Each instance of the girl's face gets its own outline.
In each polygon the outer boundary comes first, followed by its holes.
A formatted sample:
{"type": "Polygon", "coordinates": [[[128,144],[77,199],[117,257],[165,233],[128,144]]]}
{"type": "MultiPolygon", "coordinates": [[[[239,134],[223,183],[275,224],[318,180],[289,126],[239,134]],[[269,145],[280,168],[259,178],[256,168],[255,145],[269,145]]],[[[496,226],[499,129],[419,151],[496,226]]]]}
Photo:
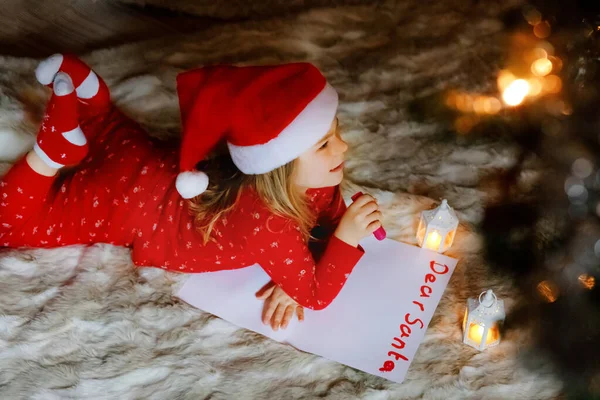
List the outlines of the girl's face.
{"type": "Polygon", "coordinates": [[[338,123],[338,119],[335,118],[328,133],[316,144],[296,159],[294,175],[294,182],[303,192],[310,188],[319,188],[339,185],[343,178],[344,154],[349,147],[341,138],[339,134],[338,123]]]}

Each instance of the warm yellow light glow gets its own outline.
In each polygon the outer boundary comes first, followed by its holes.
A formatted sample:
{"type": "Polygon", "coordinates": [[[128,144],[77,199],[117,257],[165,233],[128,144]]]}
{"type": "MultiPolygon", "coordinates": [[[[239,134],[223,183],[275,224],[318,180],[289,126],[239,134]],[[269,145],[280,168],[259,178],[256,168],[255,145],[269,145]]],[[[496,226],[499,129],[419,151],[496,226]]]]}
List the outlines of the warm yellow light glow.
{"type": "Polygon", "coordinates": [[[473,105],[473,100],[470,95],[466,94],[458,94],[456,97],[456,103],[455,101],[456,107],[457,109],[463,112],[468,112],[472,111],[473,105]]]}
{"type": "Polygon", "coordinates": [[[448,93],[446,97],[446,105],[449,107],[454,108],[456,107],[457,97],[457,93],[453,91],[452,91],[448,93]]]}
{"type": "Polygon", "coordinates": [[[424,241],[425,231],[426,233],[426,227],[423,218],[421,218],[419,222],[419,225],[417,229],[417,239],[420,246],[422,246],[424,241]]]}
{"type": "Polygon", "coordinates": [[[502,96],[505,103],[510,106],[516,106],[520,104],[528,94],[530,87],[529,83],[523,79],[519,79],[512,82],[504,91],[502,96]]]}
{"type": "Polygon", "coordinates": [[[557,286],[553,282],[545,280],[545,281],[540,282],[537,286],[538,293],[549,303],[555,302],[559,295],[559,291],[557,286]]]}
{"type": "Polygon", "coordinates": [[[502,108],[501,102],[496,98],[492,97],[489,97],[485,99],[483,107],[484,107],[484,112],[490,114],[495,114],[499,112],[502,108]]]}
{"type": "Polygon", "coordinates": [[[563,64],[561,59],[557,57],[553,56],[549,56],[548,58],[552,63],[554,72],[557,73],[561,71],[563,64]]]}
{"type": "Polygon", "coordinates": [[[581,285],[585,288],[589,290],[593,289],[595,285],[595,278],[592,276],[587,275],[589,274],[583,274],[578,277],[578,279],[581,285]]]}
{"type": "Polygon", "coordinates": [[[536,77],[534,77],[528,80],[530,87],[528,95],[531,96],[536,96],[540,94],[542,90],[543,86],[541,79],[536,77]]]}
{"type": "Polygon", "coordinates": [[[540,47],[535,47],[529,54],[531,58],[527,61],[530,61],[539,59],[548,58],[548,52],[544,49],[540,47]]]}
{"type": "MultiPolygon", "coordinates": [[[[468,338],[479,344],[482,342],[483,337],[484,327],[478,324],[472,323],[470,324],[468,338]]],[[[499,335],[499,331],[498,326],[494,324],[494,325],[489,328],[485,342],[486,346],[487,345],[494,342],[498,339],[499,335]]]]}
{"type": "Polygon", "coordinates": [[[534,75],[541,76],[545,76],[549,74],[552,70],[553,66],[552,62],[549,59],[545,58],[540,58],[533,62],[531,66],[531,70],[534,75]]]}
{"type": "Polygon", "coordinates": [[[562,82],[560,78],[558,76],[554,75],[549,75],[543,78],[543,87],[545,91],[552,93],[559,93],[562,87],[562,82]]]}
{"type": "Polygon", "coordinates": [[[474,99],[473,104],[473,109],[475,113],[481,114],[485,113],[485,107],[486,97],[482,96],[478,96],[474,99]]]}
{"type": "Polygon", "coordinates": [[[554,46],[550,43],[547,41],[541,41],[536,44],[536,47],[545,51],[546,55],[544,56],[536,57],[539,58],[549,58],[549,57],[554,55],[554,46]]]}
{"type": "Polygon", "coordinates": [[[441,242],[442,237],[441,236],[438,232],[434,231],[430,232],[427,238],[426,243],[426,247],[430,249],[435,250],[437,251],[441,242]]]}
{"type": "Polygon", "coordinates": [[[506,70],[501,70],[498,75],[497,82],[498,86],[501,91],[505,90],[515,79],[515,77],[510,71],[506,70]]]}
{"type": "Polygon", "coordinates": [[[550,34],[551,33],[551,29],[550,25],[547,21],[543,21],[536,24],[533,29],[534,35],[539,38],[544,39],[542,38],[547,38],[550,34]]]}
{"type": "Polygon", "coordinates": [[[449,232],[448,232],[445,238],[443,246],[444,249],[448,249],[452,244],[454,239],[454,236],[456,232],[456,230],[454,230],[449,232]]]}

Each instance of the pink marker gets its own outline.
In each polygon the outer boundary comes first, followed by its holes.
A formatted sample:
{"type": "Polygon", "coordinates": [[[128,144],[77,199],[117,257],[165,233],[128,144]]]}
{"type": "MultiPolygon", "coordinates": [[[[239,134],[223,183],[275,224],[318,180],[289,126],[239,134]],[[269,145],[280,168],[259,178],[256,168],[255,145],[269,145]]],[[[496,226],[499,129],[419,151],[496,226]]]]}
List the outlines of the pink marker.
{"type": "MultiPolygon", "coordinates": [[[[381,240],[385,239],[387,234],[382,225],[381,227],[374,231],[373,234],[377,240],[381,241],[381,240]]],[[[358,198],[363,195],[363,193],[359,191],[351,197],[351,200],[354,201],[358,198]]]]}

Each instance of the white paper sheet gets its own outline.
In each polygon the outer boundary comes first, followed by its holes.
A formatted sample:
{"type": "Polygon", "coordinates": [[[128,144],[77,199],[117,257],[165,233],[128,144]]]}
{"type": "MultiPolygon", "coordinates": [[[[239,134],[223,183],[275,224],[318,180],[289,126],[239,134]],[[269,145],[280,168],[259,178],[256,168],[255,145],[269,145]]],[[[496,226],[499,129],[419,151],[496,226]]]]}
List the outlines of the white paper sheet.
{"type": "Polygon", "coordinates": [[[305,322],[298,322],[296,316],[285,330],[273,331],[271,327],[263,325],[261,321],[263,301],[255,298],[255,293],[271,279],[258,264],[239,270],[192,274],[177,294],[179,298],[198,308],[218,316],[239,326],[256,332],[276,340],[372,374],[384,377],[395,382],[402,382],[458,260],[431,251],[389,239],[378,241],[370,237],[360,242],[366,253],[356,266],[336,299],[324,310],[316,311],[305,309],[305,322]]]}

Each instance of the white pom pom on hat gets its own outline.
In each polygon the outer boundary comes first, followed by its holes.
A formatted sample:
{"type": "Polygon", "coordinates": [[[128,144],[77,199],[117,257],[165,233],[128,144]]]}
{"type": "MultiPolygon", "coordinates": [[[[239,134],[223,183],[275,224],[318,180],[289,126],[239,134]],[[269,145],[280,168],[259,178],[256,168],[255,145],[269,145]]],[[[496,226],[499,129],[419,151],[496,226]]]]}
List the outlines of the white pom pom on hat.
{"type": "Polygon", "coordinates": [[[176,188],[180,195],[185,199],[189,199],[197,196],[203,193],[207,189],[209,181],[208,176],[204,172],[200,171],[186,171],[178,174],[176,181],[176,188]]]}
{"type": "Polygon", "coordinates": [[[203,172],[196,170],[196,165],[201,161],[221,142],[225,140],[234,164],[245,174],[260,174],[269,172],[293,160],[317,143],[329,130],[336,114],[338,103],[338,94],[314,65],[304,62],[276,65],[239,67],[228,65],[208,66],[181,73],[177,77],[177,88],[182,124],[182,136],[179,165],[180,173],[176,181],[176,188],[182,197],[188,199],[202,194],[208,186],[209,177],[203,172]]]}

